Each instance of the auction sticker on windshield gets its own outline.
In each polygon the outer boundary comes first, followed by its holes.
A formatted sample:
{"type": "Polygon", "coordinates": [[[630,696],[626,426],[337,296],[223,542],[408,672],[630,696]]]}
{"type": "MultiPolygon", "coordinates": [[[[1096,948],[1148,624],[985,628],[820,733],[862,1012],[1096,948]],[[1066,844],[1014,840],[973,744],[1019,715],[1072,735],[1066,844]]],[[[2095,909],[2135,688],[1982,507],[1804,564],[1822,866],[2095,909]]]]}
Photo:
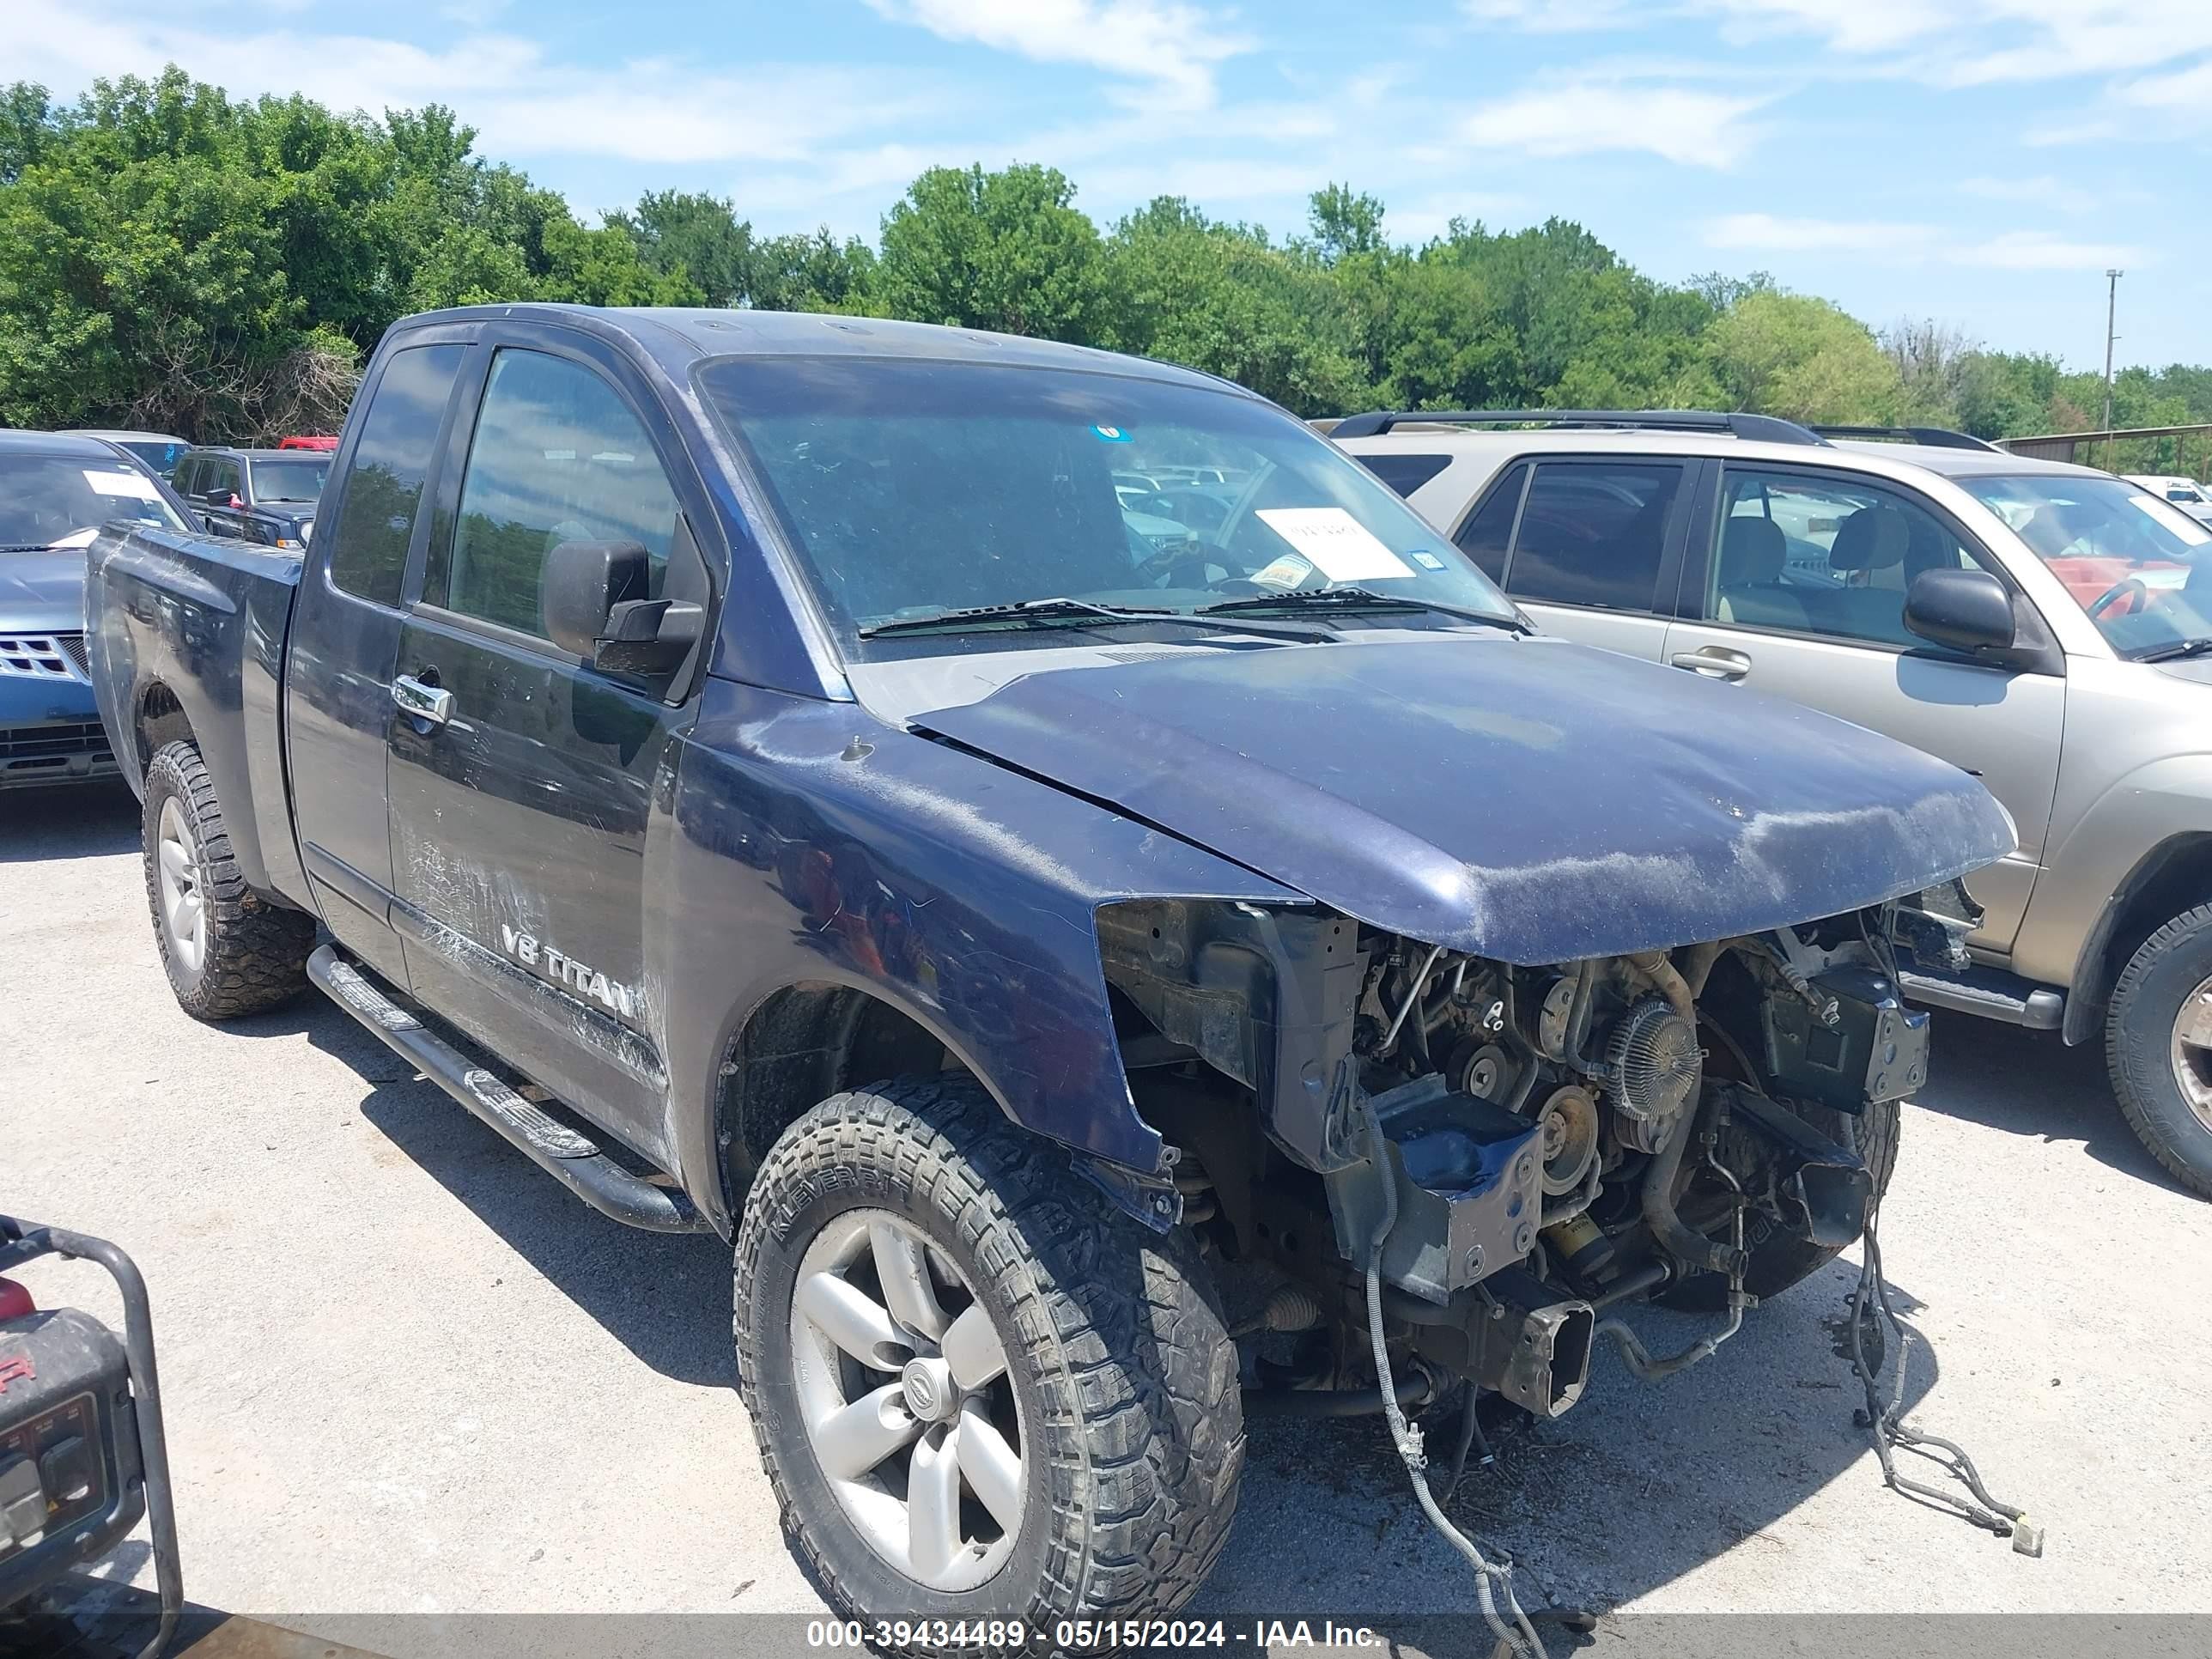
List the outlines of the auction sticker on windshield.
{"type": "Polygon", "coordinates": [[[1415,573],[1393,551],[1344,509],[1334,507],[1260,509],[1254,514],[1315,565],[1329,580],[1341,582],[1412,577],[1415,573]]]}
{"type": "Polygon", "coordinates": [[[83,469],[82,475],[94,492],[105,496],[152,501],[159,500],[158,494],[150,482],[137,474],[122,471],[111,472],[83,469]]]}

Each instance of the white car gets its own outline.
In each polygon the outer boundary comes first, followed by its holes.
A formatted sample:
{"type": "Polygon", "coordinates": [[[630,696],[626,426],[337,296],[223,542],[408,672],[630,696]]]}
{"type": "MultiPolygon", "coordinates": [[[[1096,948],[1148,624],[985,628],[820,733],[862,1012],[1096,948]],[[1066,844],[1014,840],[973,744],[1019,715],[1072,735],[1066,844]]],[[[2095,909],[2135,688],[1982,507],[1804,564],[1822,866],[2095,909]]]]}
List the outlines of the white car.
{"type": "Polygon", "coordinates": [[[2189,477],[2177,475],[2125,475],[2127,481],[2165,500],[2201,522],[2212,523],[2212,495],[2205,486],[2189,477]]]}

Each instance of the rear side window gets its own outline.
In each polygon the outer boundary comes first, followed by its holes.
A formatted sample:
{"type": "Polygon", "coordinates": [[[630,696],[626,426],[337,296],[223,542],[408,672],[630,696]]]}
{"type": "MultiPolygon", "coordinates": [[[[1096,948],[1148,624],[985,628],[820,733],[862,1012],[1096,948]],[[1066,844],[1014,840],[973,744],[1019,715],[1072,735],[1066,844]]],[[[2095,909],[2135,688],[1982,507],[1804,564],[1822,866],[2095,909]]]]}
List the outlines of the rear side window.
{"type": "Polygon", "coordinates": [[[1682,467],[1669,464],[1635,462],[1547,463],[1538,464],[1522,508],[1505,582],[1509,593],[1526,600],[1620,610],[1653,610],[1670,513],[1682,481],[1682,467]]]}
{"type": "Polygon", "coordinates": [[[342,590],[386,605],[398,605],[418,506],[439,429],[466,347],[456,343],[408,348],[389,357],[368,407],[351,460],[338,521],[331,535],[330,578],[342,590]]]}
{"type": "Polygon", "coordinates": [[[1494,486],[1478,508],[1462,527],[1456,540],[1458,544],[1487,575],[1502,585],[1514,527],[1519,515],[1523,493],[1530,469],[1527,463],[1516,463],[1494,486]]]}
{"type": "Polygon", "coordinates": [[[1402,498],[1407,498],[1442,472],[1449,463],[1449,455],[1394,453],[1358,453],[1353,458],[1402,498]]]}

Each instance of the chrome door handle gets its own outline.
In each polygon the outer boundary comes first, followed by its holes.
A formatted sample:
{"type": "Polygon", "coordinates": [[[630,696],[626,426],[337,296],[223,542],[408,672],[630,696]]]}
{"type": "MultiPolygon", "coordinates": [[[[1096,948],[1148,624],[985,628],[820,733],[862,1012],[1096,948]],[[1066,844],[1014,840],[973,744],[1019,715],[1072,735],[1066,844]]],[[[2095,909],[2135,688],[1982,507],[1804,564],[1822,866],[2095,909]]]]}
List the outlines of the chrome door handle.
{"type": "Polygon", "coordinates": [[[1671,665],[1701,674],[1705,677],[1732,682],[1743,678],[1752,668],[1752,659],[1747,653],[1723,647],[1709,646],[1692,651],[1673,653],[1670,659],[1671,665]]]}
{"type": "Polygon", "coordinates": [[[394,702],[405,714],[434,726],[444,726],[451,717],[453,699],[451,691],[409,676],[400,676],[390,687],[394,702]]]}

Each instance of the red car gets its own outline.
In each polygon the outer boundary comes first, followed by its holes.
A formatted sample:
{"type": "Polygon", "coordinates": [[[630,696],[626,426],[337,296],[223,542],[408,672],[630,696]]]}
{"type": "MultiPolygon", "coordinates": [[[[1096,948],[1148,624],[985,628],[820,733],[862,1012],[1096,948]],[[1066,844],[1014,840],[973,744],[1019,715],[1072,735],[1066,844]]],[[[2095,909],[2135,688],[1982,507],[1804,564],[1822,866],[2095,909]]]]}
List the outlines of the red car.
{"type": "Polygon", "coordinates": [[[292,435],[283,438],[277,447],[283,449],[298,449],[320,451],[334,451],[337,446],[337,436],[316,435],[292,435]]]}

